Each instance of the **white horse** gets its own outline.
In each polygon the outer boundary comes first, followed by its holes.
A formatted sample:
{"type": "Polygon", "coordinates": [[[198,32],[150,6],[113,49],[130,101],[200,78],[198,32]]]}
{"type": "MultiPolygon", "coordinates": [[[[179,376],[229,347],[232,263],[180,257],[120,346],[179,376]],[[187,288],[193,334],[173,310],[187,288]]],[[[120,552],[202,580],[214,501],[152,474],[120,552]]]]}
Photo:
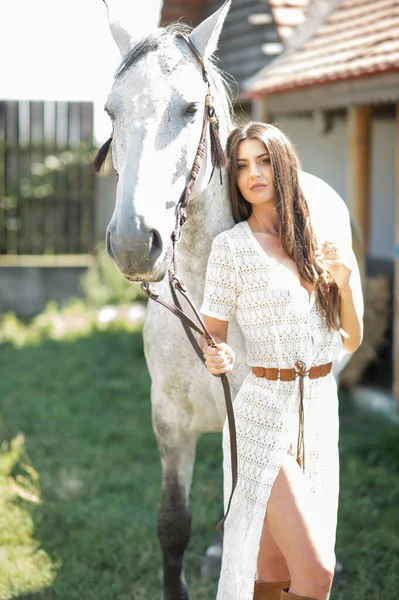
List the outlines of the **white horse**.
{"type": "MultiPolygon", "coordinates": [[[[155,282],[158,292],[170,299],[167,271],[171,260],[171,236],[175,222],[175,209],[190,172],[199,141],[202,124],[206,87],[199,64],[186,42],[175,35],[183,26],[159,29],[143,39],[133,40],[126,24],[121,23],[113,13],[112,2],[108,1],[110,29],[122,53],[122,60],[106,103],[106,109],[113,122],[113,162],[118,174],[118,181],[115,210],[107,230],[107,250],[127,280],[155,282]]],[[[158,516],[158,534],[164,558],[163,600],[187,600],[188,594],[183,573],[183,555],[190,539],[191,519],[188,503],[197,440],[205,432],[221,431],[226,414],[220,382],[206,371],[189,344],[180,322],[164,308],[149,300],[144,329],[145,355],[152,382],[151,397],[153,426],[161,457],[163,478],[161,503],[158,516]]],[[[226,174],[213,173],[208,139],[204,159],[187,209],[188,218],[177,249],[177,269],[197,306],[201,305],[207,261],[213,237],[234,225],[229,202],[226,174]]],[[[348,212],[343,201],[328,185],[312,175],[301,173],[301,184],[307,198],[316,231],[337,241],[341,239],[350,245],[351,238],[348,212]],[[340,236],[333,224],[339,222],[340,236]]],[[[228,96],[220,74],[211,61],[230,4],[228,0],[221,8],[192,31],[189,37],[203,57],[210,80],[220,127],[220,136],[223,146],[231,127],[228,96]]],[[[244,360],[243,341],[234,319],[229,326],[229,343],[237,350],[237,366],[229,377],[233,398],[248,370],[244,360]]]]}

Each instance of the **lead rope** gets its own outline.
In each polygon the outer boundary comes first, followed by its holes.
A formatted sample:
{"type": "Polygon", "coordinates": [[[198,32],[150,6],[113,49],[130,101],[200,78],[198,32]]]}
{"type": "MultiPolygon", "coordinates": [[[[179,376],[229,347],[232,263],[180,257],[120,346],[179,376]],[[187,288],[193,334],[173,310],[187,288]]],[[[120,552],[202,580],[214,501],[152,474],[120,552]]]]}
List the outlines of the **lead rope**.
{"type": "MultiPolygon", "coordinates": [[[[220,378],[224,392],[229,431],[232,474],[232,487],[229,498],[226,511],[222,519],[217,523],[217,529],[221,532],[230,509],[233,495],[236,487],[238,478],[237,449],[236,431],[233,407],[229,382],[226,374],[214,375],[220,378]]],[[[170,273],[170,285],[175,305],[181,310],[181,306],[175,291],[177,289],[187,301],[201,325],[203,329],[203,336],[209,347],[216,348],[216,343],[207,329],[186,288],[176,274],[170,273]]],[[[200,346],[186,322],[182,321],[186,334],[192,346],[204,364],[205,362],[200,346]]]]}
{"type": "MultiPolygon", "coordinates": [[[[172,294],[175,304],[173,304],[164,298],[161,298],[158,292],[147,282],[142,282],[138,284],[145,293],[153,300],[166,308],[179,318],[190,342],[203,364],[205,364],[205,360],[200,346],[192,332],[192,329],[201,335],[206,341],[209,347],[216,348],[216,342],[207,329],[188,292],[183,283],[177,275],[170,272],[169,275],[172,294]],[[193,311],[200,325],[199,326],[189,317],[183,311],[177,296],[175,290],[179,291],[189,304],[193,311]]],[[[221,520],[217,523],[217,530],[222,531],[223,525],[229,513],[234,492],[236,488],[238,477],[237,445],[234,413],[229,382],[226,374],[223,374],[214,376],[220,378],[224,392],[229,431],[232,474],[232,487],[225,514],[221,520]]]]}

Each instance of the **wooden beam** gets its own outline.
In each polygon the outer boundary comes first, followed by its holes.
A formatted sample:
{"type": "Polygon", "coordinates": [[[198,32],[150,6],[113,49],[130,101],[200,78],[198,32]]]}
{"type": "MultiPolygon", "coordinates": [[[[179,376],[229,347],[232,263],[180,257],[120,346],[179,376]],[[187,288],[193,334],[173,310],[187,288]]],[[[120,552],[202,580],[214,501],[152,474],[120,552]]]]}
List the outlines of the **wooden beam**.
{"type": "Polygon", "coordinates": [[[372,108],[371,106],[351,106],[348,110],[349,148],[349,188],[350,212],[360,226],[364,242],[364,251],[367,256],[369,244],[370,189],[370,167],[371,149],[370,145],[372,108]]]}
{"type": "Polygon", "coordinates": [[[396,403],[397,408],[399,409],[399,101],[396,105],[396,144],[395,161],[396,183],[396,223],[394,269],[393,304],[394,315],[393,316],[393,332],[394,336],[393,345],[393,393],[396,403]]]}
{"type": "Polygon", "coordinates": [[[256,100],[252,100],[251,105],[252,103],[252,117],[251,117],[253,121],[259,121],[265,123],[269,123],[270,115],[268,109],[267,100],[266,96],[256,100]]]}

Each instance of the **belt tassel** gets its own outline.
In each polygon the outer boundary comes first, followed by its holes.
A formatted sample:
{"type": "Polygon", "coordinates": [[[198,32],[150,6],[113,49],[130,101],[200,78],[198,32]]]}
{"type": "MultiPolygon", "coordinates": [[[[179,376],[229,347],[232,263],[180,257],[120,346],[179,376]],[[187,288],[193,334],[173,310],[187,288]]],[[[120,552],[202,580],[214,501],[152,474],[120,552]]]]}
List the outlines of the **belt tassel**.
{"type": "Polygon", "coordinates": [[[299,409],[299,426],[298,431],[297,454],[297,462],[301,468],[304,473],[305,471],[305,451],[304,428],[304,376],[300,374],[299,388],[300,392],[299,409]]]}
{"type": "Polygon", "coordinates": [[[307,371],[304,361],[297,360],[295,364],[295,368],[289,369],[283,369],[263,367],[252,367],[252,371],[256,377],[263,377],[269,380],[294,381],[299,375],[299,390],[300,394],[299,403],[299,422],[297,448],[297,461],[304,473],[305,471],[305,445],[304,432],[305,422],[304,399],[304,377],[308,374],[310,379],[314,379],[325,376],[331,372],[332,362],[326,364],[312,367],[307,371]]]}

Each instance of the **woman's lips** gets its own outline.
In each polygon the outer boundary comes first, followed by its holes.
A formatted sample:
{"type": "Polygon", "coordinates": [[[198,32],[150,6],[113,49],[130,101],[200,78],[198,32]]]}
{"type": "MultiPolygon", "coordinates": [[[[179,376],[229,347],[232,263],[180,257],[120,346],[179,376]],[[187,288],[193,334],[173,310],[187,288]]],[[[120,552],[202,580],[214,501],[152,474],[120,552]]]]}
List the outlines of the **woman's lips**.
{"type": "Polygon", "coordinates": [[[266,188],[268,186],[265,184],[257,184],[255,185],[250,188],[252,192],[253,191],[254,191],[266,188]]]}

